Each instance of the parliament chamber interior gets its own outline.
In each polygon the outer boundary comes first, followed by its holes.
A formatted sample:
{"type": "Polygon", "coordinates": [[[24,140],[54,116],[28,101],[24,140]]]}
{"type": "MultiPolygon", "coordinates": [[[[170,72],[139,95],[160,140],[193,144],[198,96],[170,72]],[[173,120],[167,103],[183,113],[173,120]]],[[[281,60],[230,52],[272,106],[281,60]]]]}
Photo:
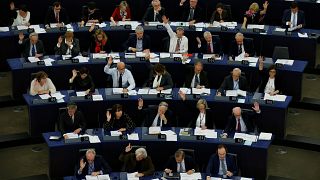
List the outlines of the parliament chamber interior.
{"type": "Polygon", "coordinates": [[[320,47],[320,0],[75,0],[45,0],[39,1],[17,0],[0,0],[0,157],[2,164],[0,171],[0,179],[31,180],[53,180],[57,179],[72,180],[82,179],[91,180],[151,180],[155,179],[208,180],[230,179],[239,180],[318,180],[320,168],[320,47]]]}

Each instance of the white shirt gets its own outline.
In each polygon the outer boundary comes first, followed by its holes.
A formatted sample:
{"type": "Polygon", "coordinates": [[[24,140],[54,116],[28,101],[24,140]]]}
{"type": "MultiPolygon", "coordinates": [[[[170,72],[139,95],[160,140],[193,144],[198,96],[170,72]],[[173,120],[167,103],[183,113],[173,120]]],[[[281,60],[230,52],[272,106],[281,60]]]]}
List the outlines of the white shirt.
{"type": "Polygon", "coordinates": [[[195,77],[197,76],[199,80],[198,84],[199,83],[198,85],[200,85],[200,75],[199,74],[195,74],[193,77],[190,87],[193,87],[191,88],[195,87],[195,77]]]}
{"type": "Polygon", "coordinates": [[[182,172],[180,173],[185,172],[186,172],[185,163],[185,162],[183,159],[181,163],[177,163],[177,172],[182,172]]]}
{"type": "Polygon", "coordinates": [[[294,27],[298,25],[297,22],[298,16],[298,12],[294,13],[291,12],[291,17],[290,21],[291,23],[290,28],[294,27]],[[294,18],[295,15],[295,20],[294,18]]]}
{"type": "Polygon", "coordinates": [[[187,53],[188,51],[188,38],[186,36],[182,36],[180,44],[180,48],[179,48],[178,52],[175,52],[178,38],[176,34],[172,29],[168,23],[167,24],[163,23],[166,28],[168,33],[170,37],[170,41],[169,52],[172,53],[187,53]]]}
{"type": "Polygon", "coordinates": [[[153,82],[153,86],[151,87],[156,88],[160,86],[161,78],[162,80],[162,76],[161,74],[159,80],[158,79],[159,76],[157,75],[156,75],[153,82]]]}
{"type": "MultiPolygon", "coordinates": [[[[71,55],[71,51],[73,47],[73,44],[71,44],[69,48],[68,47],[67,51],[65,55],[71,55]]],[[[60,48],[59,42],[58,44],[57,42],[57,47],[60,48]]],[[[65,44],[67,44],[67,40],[65,38],[65,44]]],[[[72,41],[73,43],[73,40],[72,41]]]]}
{"type": "Polygon", "coordinates": [[[30,88],[30,95],[34,95],[33,96],[38,94],[38,91],[45,91],[49,90],[51,93],[55,93],[56,91],[56,89],[50,78],[47,78],[45,84],[41,86],[39,82],[36,79],[32,80],[30,88]]]}
{"type": "Polygon", "coordinates": [[[17,10],[17,16],[15,20],[14,18],[14,21],[12,25],[13,26],[25,25],[29,23],[30,19],[30,13],[31,12],[27,11],[27,14],[25,18],[24,18],[19,14],[19,10],[17,10]]]}
{"type": "Polygon", "coordinates": [[[196,127],[200,127],[205,126],[206,118],[206,117],[205,113],[200,112],[197,119],[196,123],[196,127]]]}
{"type": "MultiPolygon", "coordinates": [[[[131,90],[135,88],[135,81],[131,72],[127,69],[125,69],[124,73],[122,75],[122,87],[124,88],[128,88],[126,89],[131,90]]],[[[119,87],[119,79],[120,75],[118,70],[116,69],[118,68],[110,68],[110,65],[107,64],[104,68],[104,72],[112,76],[113,84],[113,86],[114,88],[119,87]]]]}
{"type": "Polygon", "coordinates": [[[271,79],[270,77],[267,83],[265,88],[264,93],[268,93],[268,94],[275,91],[275,79],[273,78],[271,79]]]}
{"type": "MultiPolygon", "coordinates": [[[[157,127],[158,119],[160,115],[158,114],[157,114],[151,126],[152,127],[157,127]]],[[[162,120],[160,120],[160,127],[162,127],[162,120]]]]}
{"type": "MultiPolygon", "coordinates": [[[[247,132],[247,128],[244,122],[242,117],[240,117],[240,120],[241,132],[247,132]]],[[[236,130],[238,127],[238,122],[236,118],[235,117],[236,123],[236,130]]]]}

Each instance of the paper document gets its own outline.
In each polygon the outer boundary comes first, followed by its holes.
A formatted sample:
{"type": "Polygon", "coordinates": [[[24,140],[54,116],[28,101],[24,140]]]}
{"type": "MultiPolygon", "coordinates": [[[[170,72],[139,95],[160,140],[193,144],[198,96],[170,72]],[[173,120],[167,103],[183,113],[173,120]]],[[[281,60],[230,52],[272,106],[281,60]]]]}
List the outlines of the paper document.
{"type": "Polygon", "coordinates": [[[110,180],[110,179],[109,175],[105,174],[107,175],[102,175],[94,176],[88,175],[84,176],[86,177],[86,180],[110,180]]]}
{"type": "Polygon", "coordinates": [[[131,58],[136,58],[136,57],[135,53],[125,53],[125,57],[126,59],[131,58]]]}
{"type": "Polygon", "coordinates": [[[155,94],[161,93],[159,92],[161,91],[157,91],[156,89],[150,89],[148,94],[152,94],[150,95],[155,94]]]}
{"type": "Polygon", "coordinates": [[[245,98],[246,94],[246,91],[244,91],[239,89],[237,90],[227,90],[226,92],[226,96],[236,97],[237,96],[244,96],[245,98]]]}
{"type": "Polygon", "coordinates": [[[113,94],[123,94],[123,88],[113,88],[113,94]]]}
{"type": "Polygon", "coordinates": [[[98,136],[96,135],[94,136],[88,135],[89,137],[89,142],[92,143],[101,143],[101,142],[98,136]]]}
{"type": "Polygon", "coordinates": [[[151,58],[149,59],[150,63],[159,63],[160,59],[161,58],[155,57],[157,58],[151,58]]]}
{"type": "Polygon", "coordinates": [[[154,26],[161,25],[163,24],[157,21],[155,22],[148,22],[148,26],[154,26]]]}
{"type": "Polygon", "coordinates": [[[247,29],[264,29],[265,26],[263,25],[249,24],[247,25],[247,29]]]}
{"type": "Polygon", "coordinates": [[[52,62],[56,61],[55,60],[50,58],[47,58],[43,60],[45,62],[45,66],[52,66],[52,62]]]}
{"type": "Polygon", "coordinates": [[[210,89],[206,88],[199,88],[201,89],[196,88],[192,88],[192,94],[210,94],[210,89]]]}
{"type": "Polygon", "coordinates": [[[139,57],[146,57],[146,53],[142,52],[136,52],[136,55],[134,56],[139,57]]]}
{"type": "Polygon", "coordinates": [[[207,138],[217,138],[217,131],[216,133],[214,129],[202,129],[198,127],[196,127],[194,131],[194,135],[201,135],[206,137],[207,138]]]}
{"type": "Polygon", "coordinates": [[[190,175],[186,173],[180,173],[180,179],[185,180],[194,180],[203,179],[201,177],[201,173],[194,173],[190,175]]]}
{"type": "Polygon", "coordinates": [[[77,93],[76,91],[76,95],[80,97],[85,96],[86,95],[86,91],[78,91],[77,93]]]}
{"type": "Polygon", "coordinates": [[[0,27],[0,32],[8,32],[9,31],[9,27],[0,27]]]}
{"type": "Polygon", "coordinates": [[[161,127],[157,126],[158,127],[149,127],[149,134],[160,134],[161,132],[161,127]]]}
{"type": "Polygon", "coordinates": [[[138,174],[138,172],[133,172],[135,173],[127,173],[127,180],[139,180],[139,177],[136,177],[136,174],[138,174]]]}
{"type": "Polygon", "coordinates": [[[308,36],[308,34],[306,33],[299,33],[298,31],[298,37],[302,37],[307,38],[308,36]]]}
{"type": "Polygon", "coordinates": [[[50,95],[48,94],[42,94],[38,96],[42,99],[49,99],[50,97],[50,95]]]}
{"type": "Polygon", "coordinates": [[[160,58],[170,58],[170,53],[162,53],[164,52],[160,53],[160,58]]]}
{"type": "Polygon", "coordinates": [[[103,99],[102,95],[92,95],[92,100],[95,101],[103,101],[103,99]]]}
{"type": "Polygon", "coordinates": [[[249,178],[241,177],[240,180],[252,180],[252,178],[249,178]]]}
{"type": "Polygon", "coordinates": [[[172,93],[172,89],[165,89],[167,90],[162,90],[161,93],[167,94],[171,94],[172,93]]]}
{"type": "Polygon", "coordinates": [[[272,133],[269,133],[261,132],[258,139],[261,140],[271,140],[272,136],[272,133]]]}
{"type": "Polygon", "coordinates": [[[275,63],[283,64],[292,66],[294,62],[294,60],[284,59],[277,59],[277,61],[275,63]]]}
{"type": "Polygon", "coordinates": [[[110,135],[113,136],[118,136],[122,135],[122,132],[118,131],[110,131],[110,135]]]}
{"type": "Polygon", "coordinates": [[[108,56],[108,54],[104,53],[93,53],[92,56],[93,54],[93,59],[106,59],[108,56]]]}
{"type": "Polygon", "coordinates": [[[258,61],[258,57],[244,57],[244,53],[242,57],[242,54],[238,56],[235,58],[235,61],[239,61],[246,60],[250,63],[257,63],[258,61]]]}
{"type": "Polygon", "coordinates": [[[175,58],[182,58],[183,57],[182,54],[172,54],[172,57],[175,58]]]}
{"type": "Polygon", "coordinates": [[[58,90],[56,93],[52,93],[51,96],[56,98],[57,100],[62,99],[66,96],[64,95],[62,95],[58,90]]]}
{"type": "Polygon", "coordinates": [[[234,135],[234,139],[239,138],[240,138],[246,141],[257,142],[257,136],[256,135],[252,135],[243,133],[235,133],[234,135]]]}
{"type": "Polygon", "coordinates": [[[165,134],[166,136],[166,141],[177,141],[177,134],[171,130],[166,130],[168,131],[161,131],[161,134],[165,134]]]}
{"type": "Polygon", "coordinates": [[[139,138],[138,133],[134,133],[126,135],[128,136],[128,140],[139,140],[139,138]]]}
{"type": "Polygon", "coordinates": [[[149,94],[149,88],[145,88],[143,89],[139,89],[138,92],[139,95],[144,94],[149,94]]]}
{"type": "Polygon", "coordinates": [[[285,95],[275,95],[271,96],[270,94],[266,93],[265,92],[264,99],[265,100],[270,100],[284,102],[285,101],[287,96],[285,95]]]}
{"type": "Polygon", "coordinates": [[[72,139],[80,137],[78,135],[78,134],[71,133],[67,133],[64,135],[67,135],[69,139],[72,139]]]}
{"type": "Polygon", "coordinates": [[[28,57],[28,60],[32,63],[40,61],[40,59],[35,57],[28,57]]]}
{"type": "Polygon", "coordinates": [[[108,57],[112,56],[110,57],[115,58],[119,59],[120,57],[119,53],[110,53],[109,52],[108,57]]]}
{"type": "Polygon", "coordinates": [[[74,57],[74,59],[79,59],[79,63],[84,63],[88,62],[89,58],[90,57],[84,57],[79,55],[79,56],[74,57]]]}
{"type": "Polygon", "coordinates": [[[178,90],[185,94],[191,94],[191,89],[189,88],[181,88],[178,90]]]}
{"type": "Polygon", "coordinates": [[[128,93],[129,96],[133,96],[137,95],[137,91],[135,90],[132,90],[128,91],[128,93]]]}
{"type": "Polygon", "coordinates": [[[21,30],[26,30],[30,27],[23,25],[21,25],[16,27],[18,28],[16,29],[21,30]]]}

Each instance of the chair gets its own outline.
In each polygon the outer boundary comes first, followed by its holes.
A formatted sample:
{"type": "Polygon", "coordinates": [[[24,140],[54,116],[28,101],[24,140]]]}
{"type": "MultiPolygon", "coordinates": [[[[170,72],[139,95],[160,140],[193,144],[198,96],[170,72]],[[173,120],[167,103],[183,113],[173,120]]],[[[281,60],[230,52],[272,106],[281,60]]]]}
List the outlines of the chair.
{"type": "Polygon", "coordinates": [[[233,20],[232,16],[231,5],[227,4],[224,4],[224,8],[227,12],[230,19],[231,22],[233,20]]]}
{"type": "Polygon", "coordinates": [[[277,59],[289,59],[289,52],[288,47],[279,46],[275,46],[274,49],[272,58],[276,60],[277,59]]]}
{"type": "Polygon", "coordinates": [[[162,39],[162,43],[163,47],[162,45],[162,51],[165,52],[169,52],[170,42],[170,37],[166,37],[162,39]]]}
{"type": "Polygon", "coordinates": [[[237,166],[237,171],[236,172],[238,173],[233,175],[236,176],[240,174],[239,171],[240,173],[238,165],[238,161],[237,154],[231,153],[226,153],[230,156],[233,157],[233,158],[235,162],[236,168],[237,166]]]}
{"type": "Polygon", "coordinates": [[[59,108],[58,111],[58,119],[56,125],[56,129],[59,131],[61,131],[60,122],[60,115],[61,117],[62,113],[67,112],[67,107],[61,107],[63,108],[59,108]]]}
{"type": "Polygon", "coordinates": [[[79,149],[78,154],[78,159],[79,159],[85,156],[86,152],[88,149],[92,149],[95,150],[95,148],[85,148],[83,149],[79,149]]]}
{"type": "MultiPolygon", "coordinates": [[[[195,155],[195,150],[193,149],[188,149],[181,148],[178,150],[184,151],[182,152],[186,153],[184,154],[189,156],[196,162],[196,160],[195,155]]],[[[199,171],[199,165],[197,165],[197,162],[196,164],[196,169],[194,170],[199,171]]]]}

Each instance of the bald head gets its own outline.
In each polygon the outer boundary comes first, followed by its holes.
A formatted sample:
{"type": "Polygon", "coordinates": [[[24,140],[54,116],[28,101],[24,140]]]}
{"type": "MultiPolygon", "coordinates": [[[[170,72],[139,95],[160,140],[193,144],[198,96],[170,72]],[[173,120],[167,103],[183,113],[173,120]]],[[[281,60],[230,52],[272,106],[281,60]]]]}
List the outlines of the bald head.
{"type": "Polygon", "coordinates": [[[237,118],[239,118],[241,115],[241,108],[239,107],[234,107],[232,110],[233,115],[237,118]]]}
{"type": "Polygon", "coordinates": [[[120,62],[118,63],[117,64],[117,70],[118,70],[120,74],[124,72],[125,70],[125,63],[124,62],[120,62]]]}

